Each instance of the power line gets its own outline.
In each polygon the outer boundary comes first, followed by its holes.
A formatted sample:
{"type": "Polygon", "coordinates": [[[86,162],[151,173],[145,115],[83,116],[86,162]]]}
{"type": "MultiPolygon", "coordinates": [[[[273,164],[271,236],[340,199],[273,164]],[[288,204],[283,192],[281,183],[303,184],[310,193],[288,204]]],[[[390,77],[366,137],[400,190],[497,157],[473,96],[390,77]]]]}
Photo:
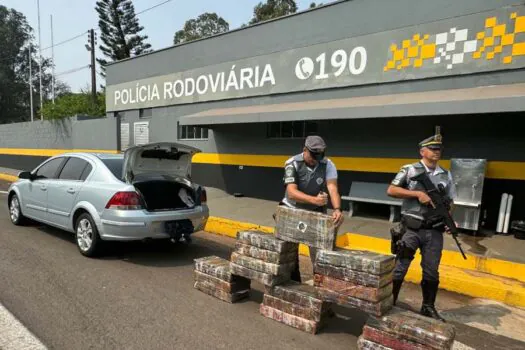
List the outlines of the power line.
{"type": "MultiPolygon", "coordinates": [[[[50,49],[54,47],[62,45],[77,39],[85,36],[88,32],[89,31],[85,31],[75,36],[57,43],[55,44],[42,49],[42,51],[50,49]]],[[[165,0],[165,1],[147,8],[136,13],[136,15],[138,15],[149,11],[172,1],[174,0],[165,0]]],[[[96,31],[100,31],[100,28],[96,27],[98,28],[94,29],[96,31]]]]}
{"type": "Polygon", "coordinates": [[[60,76],[74,73],[85,69],[90,67],[90,65],[80,67],[71,69],[67,71],[66,71],[56,74],[56,76],[60,76]]]}

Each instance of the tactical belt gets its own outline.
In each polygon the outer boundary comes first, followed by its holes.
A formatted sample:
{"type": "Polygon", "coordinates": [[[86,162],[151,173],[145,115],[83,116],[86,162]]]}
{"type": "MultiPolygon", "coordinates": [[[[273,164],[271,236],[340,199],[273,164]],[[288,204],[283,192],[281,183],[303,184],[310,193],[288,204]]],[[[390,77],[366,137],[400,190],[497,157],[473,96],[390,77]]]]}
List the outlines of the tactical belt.
{"type": "Polygon", "coordinates": [[[439,219],[424,219],[422,220],[411,216],[405,215],[402,218],[407,228],[412,229],[410,230],[431,229],[439,229],[444,228],[444,225],[443,220],[439,219]]]}

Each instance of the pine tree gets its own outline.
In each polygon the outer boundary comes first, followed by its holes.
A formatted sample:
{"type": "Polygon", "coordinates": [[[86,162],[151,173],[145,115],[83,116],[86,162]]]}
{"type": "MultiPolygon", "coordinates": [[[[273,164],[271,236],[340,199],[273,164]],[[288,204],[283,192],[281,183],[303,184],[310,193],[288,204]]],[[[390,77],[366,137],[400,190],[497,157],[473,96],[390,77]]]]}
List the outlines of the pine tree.
{"type": "MultiPolygon", "coordinates": [[[[101,0],[96,2],[96,10],[99,15],[99,26],[101,33],[101,39],[103,43],[99,47],[103,54],[111,61],[116,61],[146,53],[151,51],[151,45],[145,42],[148,36],[139,34],[145,28],[139,25],[139,22],[135,12],[134,6],[131,0],[101,0]]],[[[105,74],[105,65],[109,62],[105,59],[97,59],[97,62],[101,65],[103,77],[105,74]]]]}

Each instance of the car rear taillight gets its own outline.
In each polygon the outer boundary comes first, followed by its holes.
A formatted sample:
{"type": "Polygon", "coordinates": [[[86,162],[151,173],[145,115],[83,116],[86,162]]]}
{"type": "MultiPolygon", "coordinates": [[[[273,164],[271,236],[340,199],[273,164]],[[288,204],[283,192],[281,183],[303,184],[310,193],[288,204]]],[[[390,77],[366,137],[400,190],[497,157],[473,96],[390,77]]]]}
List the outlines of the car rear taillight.
{"type": "Polygon", "coordinates": [[[207,194],[205,189],[203,187],[201,190],[200,200],[202,205],[203,204],[207,202],[207,194]]]}
{"type": "Polygon", "coordinates": [[[133,191],[129,192],[117,192],[109,201],[106,206],[106,209],[125,210],[138,210],[143,209],[142,201],[138,193],[133,191]]]}

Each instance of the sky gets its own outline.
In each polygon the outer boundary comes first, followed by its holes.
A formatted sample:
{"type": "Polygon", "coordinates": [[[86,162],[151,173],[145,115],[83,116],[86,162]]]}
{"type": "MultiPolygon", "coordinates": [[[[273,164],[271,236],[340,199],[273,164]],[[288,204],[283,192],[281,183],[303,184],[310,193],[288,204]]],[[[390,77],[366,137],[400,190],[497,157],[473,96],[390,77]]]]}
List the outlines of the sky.
{"type": "MultiPolygon", "coordinates": [[[[51,15],[53,19],[53,32],[55,71],[56,79],[67,83],[74,93],[83,90],[90,91],[91,78],[89,69],[90,59],[90,52],[84,47],[88,42],[87,30],[98,28],[98,15],[95,10],[96,0],[40,0],[40,20],[42,57],[52,57],[51,42],[51,15]],[[81,34],[80,37],[61,45],[56,44],[81,34]],[[67,72],[82,67],[86,67],[74,73],[67,72]]],[[[251,19],[253,12],[253,7],[263,0],[173,0],[139,15],[139,22],[144,28],[144,34],[149,36],[148,41],[154,50],[172,46],[174,33],[182,28],[186,20],[196,17],[204,12],[215,12],[229,22],[231,30],[237,28],[251,19]]],[[[24,14],[34,31],[35,43],[38,43],[38,11],[37,0],[0,0],[0,4],[18,11],[24,14]]],[[[167,0],[133,0],[136,13],[165,1],[167,0]]],[[[307,9],[312,0],[296,0],[299,10],[307,9]]],[[[97,73],[97,87],[104,83],[101,77],[97,73]]],[[[97,57],[102,57],[97,46],[97,57]]],[[[99,35],[97,45],[102,44],[99,35]]]]}

